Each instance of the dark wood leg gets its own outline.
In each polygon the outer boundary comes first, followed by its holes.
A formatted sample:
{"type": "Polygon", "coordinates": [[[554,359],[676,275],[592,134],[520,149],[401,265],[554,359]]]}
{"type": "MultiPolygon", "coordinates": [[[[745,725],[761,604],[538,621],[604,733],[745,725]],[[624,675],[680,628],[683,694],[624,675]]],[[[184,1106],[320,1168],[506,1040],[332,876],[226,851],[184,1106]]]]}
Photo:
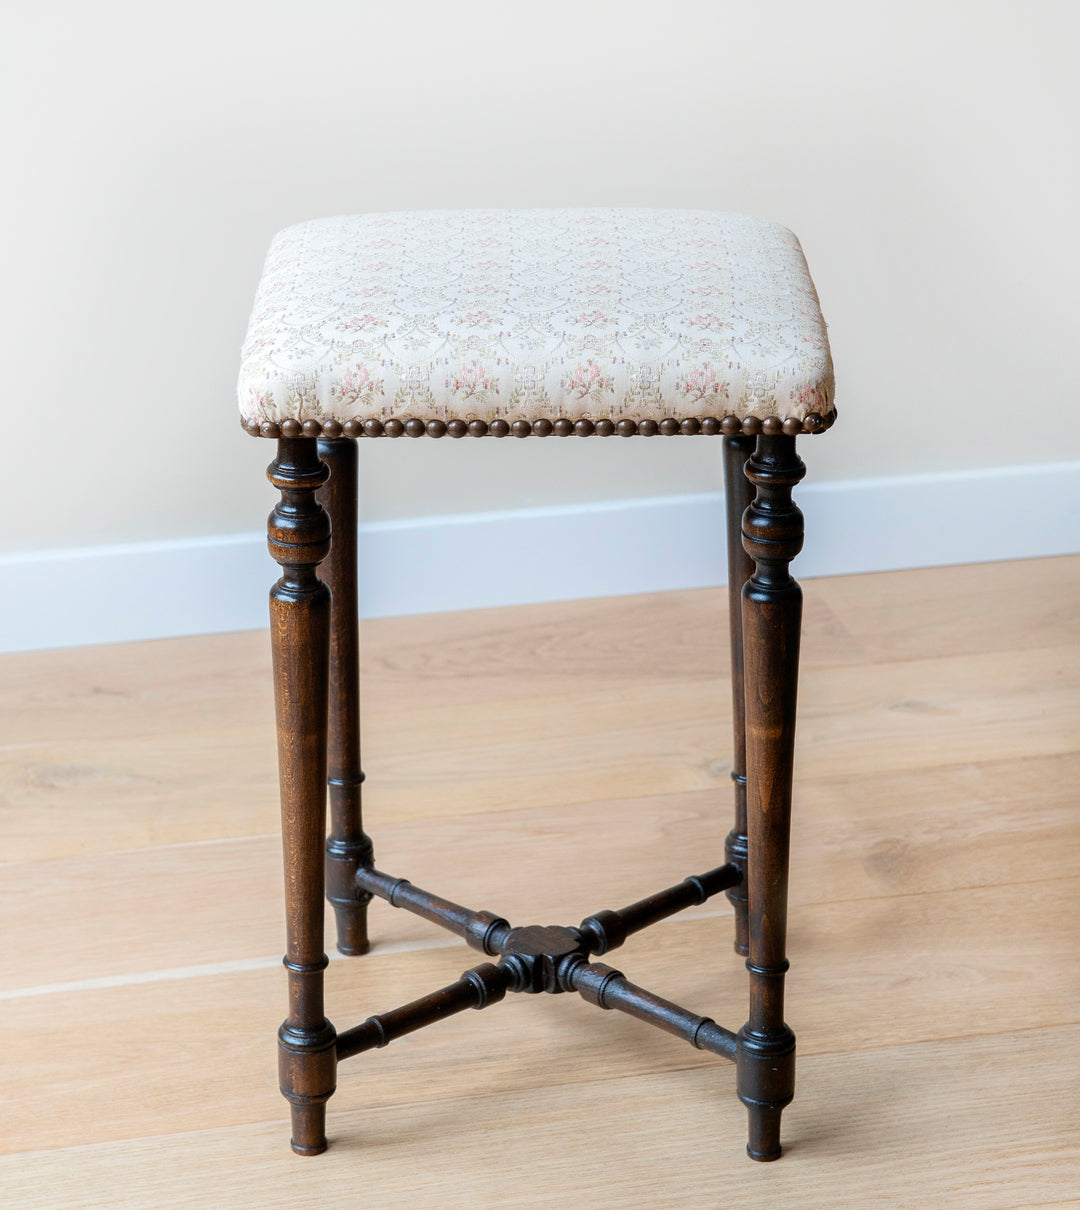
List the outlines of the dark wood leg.
{"type": "Polygon", "coordinates": [[[728,583],[734,745],[732,770],[735,798],[735,822],[725,844],[726,861],[737,867],[741,875],[740,881],[725,892],[735,912],[734,949],[745,957],[749,952],[748,896],[746,878],[747,859],[746,754],[742,609],[742,589],[753,572],[753,562],[742,544],[742,517],[754,494],[745,473],[746,460],[754,451],[755,439],[751,437],[725,437],[723,442],[727,521],[728,583]]]}
{"type": "Polygon", "coordinates": [[[748,1154],[759,1161],[780,1157],[780,1117],[794,1093],[795,1037],[784,1021],[784,990],[790,815],[802,593],[787,567],[803,546],[803,518],[790,493],[806,472],[791,436],[762,436],[746,466],[746,476],[757,492],[743,520],[744,545],[756,568],[743,590],[747,779],[750,1003],[749,1020],[738,1035],[737,1093],[750,1112],[748,1154]]]}
{"type": "Polygon", "coordinates": [[[267,475],[283,497],[268,520],[268,545],[283,574],[269,593],[276,707],[285,881],[289,1015],[279,1031],[279,1070],[281,1091],[291,1104],[293,1150],[301,1154],[317,1154],[326,1149],[325,1104],[336,1086],[336,1033],[323,1014],[323,974],[327,961],[323,946],[324,908],[324,868],[330,592],[317,576],[317,568],[330,549],[330,519],[315,497],[329,473],[320,459],[314,438],[282,438],[267,475]]]}
{"type": "Polygon", "coordinates": [[[330,638],[329,788],[331,828],[326,844],[327,897],[336,915],[338,949],[345,954],[362,954],[368,951],[367,908],[371,895],[356,888],[357,869],[373,867],[372,842],[362,829],[361,786],[364,779],[360,761],[359,644],[357,584],[357,450],[355,439],[319,440],[318,453],[331,472],[330,480],[319,490],[319,498],[331,518],[333,538],[329,557],[320,570],[331,591],[330,638]]]}

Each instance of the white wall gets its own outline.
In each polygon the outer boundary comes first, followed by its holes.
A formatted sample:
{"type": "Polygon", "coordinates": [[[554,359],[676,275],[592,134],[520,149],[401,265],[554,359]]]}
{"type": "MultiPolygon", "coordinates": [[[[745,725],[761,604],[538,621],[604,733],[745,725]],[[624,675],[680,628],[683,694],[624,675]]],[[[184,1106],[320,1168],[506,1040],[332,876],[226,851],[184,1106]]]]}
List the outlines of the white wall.
{"type": "MultiPolygon", "coordinates": [[[[1080,23],[1075,3],[954,0],[645,3],[322,0],[318,3],[193,0],[170,6],[102,1],[12,6],[5,15],[0,84],[5,137],[2,418],[6,440],[4,549],[26,550],[257,530],[272,500],[261,472],[272,450],[238,429],[233,393],[238,350],[264,250],[275,229],[306,217],[358,210],[495,205],[649,204],[752,211],[781,220],[800,233],[832,328],[841,420],[831,433],[806,443],[811,476],[820,480],[1067,460],[1080,454],[1076,404],[1078,169],[1076,54],[1080,23]]],[[[718,485],[717,444],[698,440],[594,440],[361,443],[367,519],[709,491],[718,485]]]]}

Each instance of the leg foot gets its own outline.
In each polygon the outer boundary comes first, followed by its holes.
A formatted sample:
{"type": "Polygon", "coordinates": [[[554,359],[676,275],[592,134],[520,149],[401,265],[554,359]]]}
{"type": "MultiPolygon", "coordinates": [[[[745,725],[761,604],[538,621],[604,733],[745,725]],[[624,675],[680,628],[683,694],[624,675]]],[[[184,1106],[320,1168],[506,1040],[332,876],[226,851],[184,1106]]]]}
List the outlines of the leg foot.
{"type": "Polygon", "coordinates": [[[292,1124],[291,1143],[292,1150],[299,1155],[319,1155],[327,1149],[327,1141],[325,1131],[326,1103],[291,1105],[291,1120],[292,1124]]]}
{"type": "Polygon", "coordinates": [[[334,903],[334,908],[337,930],[337,948],[343,955],[356,956],[366,954],[370,948],[367,919],[367,902],[343,905],[334,903]]]}
{"type": "Polygon", "coordinates": [[[749,1126],[748,1155],[756,1161],[771,1161],[781,1157],[780,1126],[782,1111],[793,1099],[795,1071],[795,1036],[786,1026],[766,1036],[754,1034],[745,1026],[738,1034],[736,1059],[738,1096],[748,1110],[749,1126]]]}
{"type": "Polygon", "coordinates": [[[759,1105],[750,1104],[748,1108],[749,1114],[749,1140],[747,1146],[747,1155],[758,1162],[768,1162],[778,1159],[783,1154],[780,1142],[780,1123],[782,1110],[759,1105]]]}
{"type": "MultiPolygon", "coordinates": [[[[338,951],[352,957],[367,953],[370,947],[368,932],[368,906],[372,897],[370,893],[358,890],[356,883],[358,868],[370,869],[373,864],[373,850],[369,838],[362,833],[356,838],[349,834],[351,820],[359,830],[359,782],[353,791],[330,778],[330,796],[332,831],[326,842],[325,859],[327,899],[335,913],[338,951]]],[[[331,745],[332,759],[337,750],[331,745]]]]}

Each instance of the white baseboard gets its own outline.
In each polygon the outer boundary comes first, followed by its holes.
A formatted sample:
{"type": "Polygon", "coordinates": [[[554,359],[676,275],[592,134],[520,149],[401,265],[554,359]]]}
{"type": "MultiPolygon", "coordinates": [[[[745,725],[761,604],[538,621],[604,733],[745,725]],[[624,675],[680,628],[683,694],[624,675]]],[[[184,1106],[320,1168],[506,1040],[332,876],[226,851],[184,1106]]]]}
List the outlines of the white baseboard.
{"type": "MultiPolygon", "coordinates": [[[[361,616],[376,617],[720,585],[726,577],[722,494],[710,493],[364,524],[360,530],[361,616]]],[[[5,605],[0,652],[262,628],[267,624],[266,591],[279,572],[268,556],[263,532],[233,535],[0,555],[0,592],[5,605]]],[[[1080,552],[1080,462],[808,484],[795,494],[806,516],[807,543],[793,570],[800,578],[1080,552]]]]}

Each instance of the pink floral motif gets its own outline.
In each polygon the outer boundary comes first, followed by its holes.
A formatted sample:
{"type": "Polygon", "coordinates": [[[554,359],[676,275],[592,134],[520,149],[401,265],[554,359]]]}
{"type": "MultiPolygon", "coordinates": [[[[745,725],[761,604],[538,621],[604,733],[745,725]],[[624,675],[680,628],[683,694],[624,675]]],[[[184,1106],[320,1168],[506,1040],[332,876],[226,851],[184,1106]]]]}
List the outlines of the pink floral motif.
{"type": "Polygon", "coordinates": [[[250,415],[254,417],[266,417],[273,414],[274,406],[273,394],[266,390],[253,390],[249,392],[250,415]]]}
{"type": "Polygon", "coordinates": [[[357,316],[349,319],[342,326],[347,330],[352,331],[362,331],[379,325],[379,321],[377,317],[370,312],[361,316],[357,316]]]}
{"type": "Polygon", "coordinates": [[[800,337],[800,343],[814,350],[828,354],[828,343],[824,333],[820,331],[812,331],[800,337]]]}
{"type": "Polygon", "coordinates": [[[728,398],[728,389],[724,382],[717,378],[715,370],[711,367],[692,369],[676,387],[692,404],[728,398]]]}
{"type": "Polygon", "coordinates": [[[344,372],[333,388],[333,395],[344,404],[369,404],[375,396],[383,393],[382,383],[373,377],[365,366],[359,365],[344,372]]]}
{"type": "Polygon", "coordinates": [[[486,311],[482,310],[476,311],[469,311],[460,316],[458,322],[470,326],[492,325],[496,323],[495,317],[486,311]]]}
{"type": "Polygon", "coordinates": [[[720,317],[715,314],[710,313],[708,314],[698,314],[687,321],[690,326],[699,327],[709,330],[718,330],[723,328],[724,324],[720,317]]]}
{"type": "Polygon", "coordinates": [[[594,310],[590,312],[583,312],[574,317],[571,321],[572,323],[587,326],[594,326],[613,322],[612,317],[599,310],[594,310]]]}
{"type": "Polygon", "coordinates": [[[483,366],[475,362],[457,369],[449,381],[450,389],[465,399],[471,398],[479,394],[497,389],[497,381],[486,374],[483,366]]]}
{"type": "Polygon", "coordinates": [[[823,413],[828,410],[825,390],[820,385],[808,384],[797,390],[796,396],[797,402],[809,411],[816,411],[823,413]]]}
{"type": "Polygon", "coordinates": [[[566,381],[566,390],[580,400],[588,398],[597,401],[602,400],[605,394],[613,389],[613,379],[603,375],[596,363],[589,361],[586,365],[579,364],[570,373],[566,381]]]}

